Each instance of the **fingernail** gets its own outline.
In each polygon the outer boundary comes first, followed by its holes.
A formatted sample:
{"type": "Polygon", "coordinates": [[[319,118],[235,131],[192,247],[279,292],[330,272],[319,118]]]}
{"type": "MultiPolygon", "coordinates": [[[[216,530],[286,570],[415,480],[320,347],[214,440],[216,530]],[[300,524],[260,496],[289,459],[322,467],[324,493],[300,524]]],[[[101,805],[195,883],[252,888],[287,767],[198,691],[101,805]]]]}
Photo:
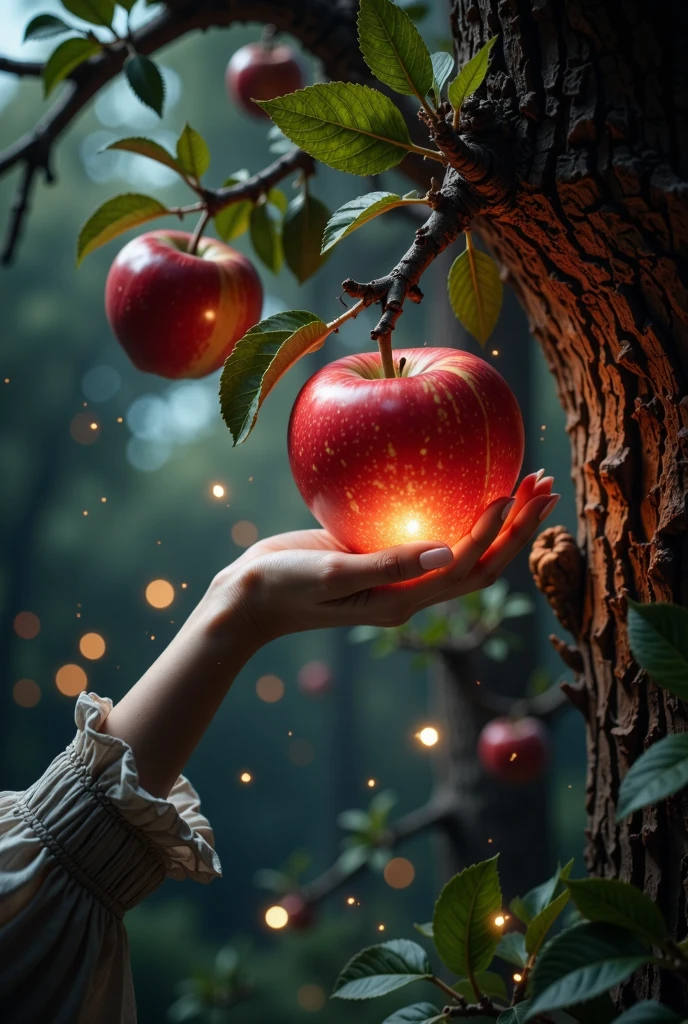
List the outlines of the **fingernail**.
{"type": "Polygon", "coordinates": [[[540,514],[539,519],[541,522],[549,515],[556,505],[559,500],[561,496],[560,494],[554,494],[551,499],[544,508],[540,514]]]}
{"type": "Polygon", "coordinates": [[[453,557],[451,549],[447,547],[440,547],[442,548],[431,549],[422,553],[419,558],[421,568],[425,570],[431,570],[446,566],[451,562],[453,557]]]}
{"type": "Polygon", "coordinates": [[[511,499],[503,509],[501,515],[502,522],[505,521],[515,502],[515,499],[511,499]]]}
{"type": "Polygon", "coordinates": [[[543,476],[545,472],[545,468],[541,468],[541,469],[537,471],[535,478],[536,483],[540,481],[540,480],[543,476]]]}
{"type": "Polygon", "coordinates": [[[545,476],[540,479],[537,483],[549,486],[550,488],[553,484],[554,480],[554,476],[545,476]]]}

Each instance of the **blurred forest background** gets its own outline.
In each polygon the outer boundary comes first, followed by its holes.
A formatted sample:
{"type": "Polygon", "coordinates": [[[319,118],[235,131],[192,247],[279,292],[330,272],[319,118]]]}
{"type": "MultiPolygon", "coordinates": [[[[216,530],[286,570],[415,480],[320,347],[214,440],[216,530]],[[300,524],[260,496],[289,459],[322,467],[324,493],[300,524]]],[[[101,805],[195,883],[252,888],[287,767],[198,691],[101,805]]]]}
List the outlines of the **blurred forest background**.
{"type": "MultiPolygon", "coordinates": [[[[218,374],[202,381],[171,383],[135,371],[111,335],[103,311],[104,277],[122,239],[97,252],[76,273],[74,255],[78,228],[98,203],[119,191],[144,191],[172,204],[187,199],[171,171],[130,154],[97,154],[112,138],[145,134],[170,147],[187,119],[209,141],[213,158],[208,180],[214,186],[242,166],[254,172],[269,162],[267,127],[229,106],[222,79],[233,50],[259,36],[258,25],[188,37],[157,56],[166,76],[167,102],[162,122],[117,79],[86,111],[56,151],[54,188],[39,187],[17,264],[0,274],[2,547],[0,570],[0,789],[20,789],[32,782],[72,736],[74,694],[84,686],[117,701],[169,641],[214,574],[255,538],[313,523],[292,482],[285,450],[289,410],[300,386],[321,363],[369,347],[373,313],[349,324],[318,353],[304,359],[270,397],[249,442],[235,451],[218,412],[218,374]]],[[[324,999],[340,967],[353,952],[381,937],[410,936],[413,922],[428,920],[440,883],[433,838],[417,837],[400,851],[416,868],[412,885],[392,890],[380,875],[366,875],[329,898],[312,929],[298,934],[268,931],[263,918],[271,897],[253,885],[256,869],[281,866],[296,850],[308,851],[307,880],[339,855],[338,812],[367,805],[372,790],[392,789],[399,797],[394,815],[425,802],[443,732],[428,707],[427,669],[402,652],[379,658],[341,632],[292,636],[263,650],[243,672],[188,769],[215,832],[225,878],[209,887],[169,883],[127,918],[141,1022],[164,1021],[179,982],[197,968],[210,969],[216,952],[229,942],[239,944],[257,993],[226,1019],[247,1022],[345,1021],[351,1011],[324,999]],[[298,689],[299,670],[313,659],[330,665],[333,685],[317,699],[298,689]],[[283,696],[270,702],[261,699],[256,684],[266,675],[282,680],[283,696]],[[415,737],[422,725],[433,725],[441,735],[437,748],[424,748],[415,737]]],[[[563,496],[554,519],[575,530],[568,443],[552,380],[513,297],[509,296],[486,357],[504,374],[521,401],[528,439],[524,473],[545,466],[563,496]]],[[[338,312],[341,279],[375,277],[398,260],[416,227],[411,219],[391,213],[338,247],[316,278],[300,288],[285,268],[276,278],[260,267],[266,296],[263,316],[287,308],[310,309],[329,320],[338,312]]],[[[584,755],[582,724],[574,711],[556,718],[550,779],[554,855],[582,866],[584,755]]],[[[494,689],[525,689],[532,678],[555,680],[564,674],[546,639],[555,622],[530,581],[525,552],[508,573],[513,585],[534,595],[534,616],[513,623],[526,639],[525,648],[488,670],[494,689]]],[[[444,280],[453,252],[438,261],[424,279],[425,302],[409,308],[394,335],[397,347],[437,343],[479,350],[451,316],[444,280]]],[[[27,130],[44,109],[40,83],[0,75],[0,146],[27,130]]],[[[392,171],[374,185],[319,167],[311,188],[332,209],[373,187],[404,191],[409,187],[392,171]]],[[[56,4],[5,0],[2,6],[3,52],[38,60],[51,44],[20,45],[23,27],[37,10],[56,10],[56,4]]],[[[437,4],[420,26],[433,51],[447,45],[444,6],[437,4]]],[[[0,183],[0,218],[7,218],[15,178],[0,183]]],[[[359,1024],[381,1020],[380,1006],[356,1007],[359,1024]]],[[[275,696],[282,688],[273,680],[258,689],[275,696]]],[[[246,236],[236,246],[252,256],[246,236]]]]}

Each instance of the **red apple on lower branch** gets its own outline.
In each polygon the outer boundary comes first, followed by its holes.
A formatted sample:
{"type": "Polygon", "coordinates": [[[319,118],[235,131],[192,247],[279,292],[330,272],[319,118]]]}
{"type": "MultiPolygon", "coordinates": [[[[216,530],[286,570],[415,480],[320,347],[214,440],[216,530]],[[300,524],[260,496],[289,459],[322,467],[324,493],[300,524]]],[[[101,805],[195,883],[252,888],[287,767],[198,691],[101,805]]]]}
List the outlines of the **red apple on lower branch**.
{"type": "Polygon", "coordinates": [[[195,256],[187,252],[192,237],[187,232],[158,230],[136,237],[119,252],[108,274],[105,293],[106,314],[115,335],[133,362],[139,369],[168,378],[200,378],[221,367],[237,341],[259,320],[262,306],[262,287],[256,270],[247,258],[222,242],[206,237],[201,238],[195,256]]]}
{"type": "Polygon", "coordinates": [[[540,776],[547,763],[549,754],[549,734],[543,723],[537,718],[525,717],[520,719],[498,718],[488,723],[481,732],[478,743],[478,757],[485,770],[491,775],[503,782],[521,784],[532,781],[540,776]]]}
{"type": "Polygon", "coordinates": [[[301,66],[295,51],[285,44],[269,45],[260,42],[247,44],[236,51],[230,60],[225,75],[225,83],[229,97],[240,105],[250,115],[257,118],[269,118],[268,114],[252,100],[268,100],[293,92],[301,88],[303,84],[303,76],[301,66]]]}
{"type": "Polygon", "coordinates": [[[379,352],[348,356],[321,369],[305,385],[296,400],[289,425],[289,457],[296,484],[318,522],[350,550],[362,552],[376,550],[412,540],[438,540],[453,545],[469,531],[491,500],[511,494],[519,474],[524,452],[524,431],[519,407],[507,383],[489,363],[466,352],[447,348],[425,348],[395,351],[395,364],[404,366],[400,377],[384,378],[379,352]]]}

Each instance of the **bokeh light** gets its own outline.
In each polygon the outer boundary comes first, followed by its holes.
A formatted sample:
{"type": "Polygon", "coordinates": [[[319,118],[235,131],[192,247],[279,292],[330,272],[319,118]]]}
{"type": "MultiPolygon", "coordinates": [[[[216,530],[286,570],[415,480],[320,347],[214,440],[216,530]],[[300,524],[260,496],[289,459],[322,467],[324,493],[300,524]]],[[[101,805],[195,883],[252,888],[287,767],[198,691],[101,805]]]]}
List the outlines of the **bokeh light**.
{"type": "Polygon", "coordinates": [[[325,1006],[327,999],[325,991],[318,984],[304,984],[297,990],[297,1000],[301,1008],[308,1012],[317,1012],[325,1006]]]}
{"type": "Polygon", "coordinates": [[[391,888],[398,889],[407,888],[413,882],[415,875],[415,869],[412,863],[405,858],[397,857],[390,860],[386,865],[384,869],[384,877],[385,881],[391,888]]]}
{"type": "Polygon", "coordinates": [[[100,428],[97,422],[93,420],[93,416],[86,413],[78,413],[71,421],[69,430],[73,440],[82,445],[91,445],[100,437],[100,428]]]}
{"type": "Polygon", "coordinates": [[[494,920],[494,924],[498,927],[502,927],[505,923],[506,919],[505,916],[500,914],[496,916],[494,920]]]}
{"type": "Polygon", "coordinates": [[[289,918],[287,911],[283,907],[275,905],[269,908],[265,914],[265,921],[268,926],[273,929],[279,929],[283,928],[287,925],[289,918]]]}
{"type": "Polygon", "coordinates": [[[256,692],[260,700],[269,703],[276,703],[284,696],[285,688],[283,681],[277,676],[268,674],[259,678],[256,684],[256,692]]]}
{"type": "Polygon", "coordinates": [[[234,524],[231,531],[231,536],[234,543],[240,547],[249,547],[257,541],[258,537],[258,531],[256,526],[252,522],[243,520],[234,524]]]}
{"type": "Polygon", "coordinates": [[[84,669],[75,664],[66,664],[57,671],[55,678],[56,685],[59,692],[66,696],[75,696],[86,689],[88,680],[84,669]]]}
{"type": "Polygon", "coordinates": [[[240,777],[240,781],[245,784],[252,782],[252,777],[250,773],[245,771],[245,772],[241,773],[240,777]]]}
{"type": "Polygon", "coordinates": [[[17,681],[13,687],[13,698],[16,704],[24,708],[31,708],[36,706],[39,702],[41,698],[41,691],[39,685],[33,680],[26,678],[17,681]]]}
{"type": "Polygon", "coordinates": [[[165,608],[172,604],[174,597],[174,587],[167,580],[161,579],[156,579],[148,584],[146,588],[145,595],[147,602],[153,607],[159,609],[165,608]]]}
{"type": "Polygon", "coordinates": [[[439,733],[434,727],[426,726],[421,729],[416,735],[419,740],[424,746],[429,747],[436,745],[439,739],[439,733]]]}
{"type": "Polygon", "coordinates": [[[513,974],[513,980],[517,983],[521,982],[522,980],[522,974],[521,974],[517,972],[513,974]]]}
{"type": "Polygon", "coordinates": [[[105,652],[106,646],[104,639],[100,634],[94,632],[90,632],[83,635],[79,642],[79,649],[82,656],[90,660],[97,660],[101,658],[105,652]]]}
{"type": "Polygon", "coordinates": [[[225,486],[219,483],[212,484],[211,490],[212,496],[219,499],[225,496],[227,492],[225,486]]]}
{"type": "Polygon", "coordinates": [[[17,614],[14,619],[13,624],[15,632],[20,638],[28,640],[34,638],[39,634],[41,626],[39,617],[31,612],[25,611],[17,614]]]}
{"type": "Polygon", "coordinates": [[[367,784],[368,788],[374,788],[376,785],[376,780],[372,778],[371,778],[367,780],[367,784]]]}
{"type": "Polygon", "coordinates": [[[113,397],[121,387],[122,379],[118,371],[106,364],[93,367],[85,373],[82,379],[82,390],[86,398],[90,401],[98,403],[106,401],[113,397]]]}
{"type": "Polygon", "coordinates": [[[303,665],[298,672],[298,684],[300,691],[309,696],[317,696],[323,694],[329,689],[332,679],[332,673],[329,665],[325,662],[318,660],[312,660],[303,665]]]}

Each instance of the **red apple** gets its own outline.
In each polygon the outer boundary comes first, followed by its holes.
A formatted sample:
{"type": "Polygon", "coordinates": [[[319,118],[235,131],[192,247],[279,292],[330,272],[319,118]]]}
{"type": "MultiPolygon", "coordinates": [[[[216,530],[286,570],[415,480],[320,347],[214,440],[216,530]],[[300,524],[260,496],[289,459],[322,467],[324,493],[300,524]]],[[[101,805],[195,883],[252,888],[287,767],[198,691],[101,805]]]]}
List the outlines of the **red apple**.
{"type": "Polygon", "coordinates": [[[528,717],[519,719],[497,718],[487,724],[481,732],[478,743],[478,757],[485,770],[491,775],[501,781],[517,784],[527,783],[539,777],[548,761],[549,751],[549,737],[547,729],[539,719],[528,717]]]}
{"type": "Polygon", "coordinates": [[[491,500],[511,494],[520,470],[524,448],[524,430],[518,404],[508,385],[491,365],[467,352],[446,348],[396,350],[395,363],[405,358],[401,377],[386,379],[382,374],[380,353],[353,354],[326,366],[309,379],[296,399],[289,426],[288,447],[292,471],[301,495],[320,524],[351,551],[367,552],[414,540],[438,540],[453,545],[469,531],[491,500]]]}
{"type": "Polygon", "coordinates": [[[298,930],[305,930],[311,927],[315,921],[316,916],[315,909],[312,905],[308,904],[299,893],[293,892],[287,894],[279,903],[287,912],[289,916],[288,927],[298,930]]]}
{"type": "Polygon", "coordinates": [[[144,234],[130,241],[118,254],[108,274],[105,293],[106,314],[114,333],[137,368],[168,378],[200,378],[221,367],[237,341],[259,320],[262,307],[262,287],[256,270],[247,258],[220,241],[202,237],[195,256],[187,252],[191,237],[187,232],[159,230],[144,234]]]}
{"type": "Polygon", "coordinates": [[[301,692],[309,696],[318,696],[328,691],[332,681],[332,673],[330,667],[325,662],[314,660],[308,662],[302,666],[298,673],[298,685],[301,692]]]}
{"type": "Polygon", "coordinates": [[[303,76],[301,66],[295,51],[285,44],[270,45],[260,42],[243,46],[234,53],[227,66],[225,77],[226,88],[230,99],[237,103],[250,115],[260,118],[268,118],[268,114],[252,100],[269,100],[300,89],[303,84],[303,76]]]}

